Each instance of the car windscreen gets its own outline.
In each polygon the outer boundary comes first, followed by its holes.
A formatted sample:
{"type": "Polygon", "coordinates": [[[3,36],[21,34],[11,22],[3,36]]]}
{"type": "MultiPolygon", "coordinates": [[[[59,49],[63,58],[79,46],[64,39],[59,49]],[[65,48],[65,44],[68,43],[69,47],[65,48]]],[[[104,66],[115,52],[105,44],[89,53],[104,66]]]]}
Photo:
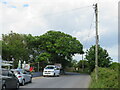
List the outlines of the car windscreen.
{"type": "Polygon", "coordinates": [[[14,71],[14,74],[20,74],[20,71],[14,71]]]}
{"type": "Polygon", "coordinates": [[[45,67],[45,69],[54,69],[54,67],[45,67]]]}

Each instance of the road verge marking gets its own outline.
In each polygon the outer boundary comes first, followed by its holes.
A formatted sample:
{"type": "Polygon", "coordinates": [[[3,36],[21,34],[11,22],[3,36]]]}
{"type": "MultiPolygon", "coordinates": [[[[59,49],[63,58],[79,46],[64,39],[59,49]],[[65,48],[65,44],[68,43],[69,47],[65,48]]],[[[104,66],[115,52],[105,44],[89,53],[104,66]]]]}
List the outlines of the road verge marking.
{"type": "Polygon", "coordinates": [[[44,77],[42,76],[38,76],[40,77],[33,77],[33,79],[39,79],[44,77]]]}

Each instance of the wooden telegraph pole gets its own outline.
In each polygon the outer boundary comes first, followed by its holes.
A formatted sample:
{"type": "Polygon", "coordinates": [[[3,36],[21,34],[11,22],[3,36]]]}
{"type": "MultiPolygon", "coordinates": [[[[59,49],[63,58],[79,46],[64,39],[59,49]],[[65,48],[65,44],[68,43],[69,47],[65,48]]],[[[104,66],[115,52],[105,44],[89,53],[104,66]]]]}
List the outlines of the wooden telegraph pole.
{"type": "Polygon", "coordinates": [[[97,82],[98,78],[98,44],[99,40],[98,29],[98,4],[96,3],[97,4],[93,5],[95,9],[95,13],[96,21],[95,19],[96,23],[95,21],[96,25],[95,23],[96,27],[96,42],[95,55],[95,67],[96,79],[97,82]]]}

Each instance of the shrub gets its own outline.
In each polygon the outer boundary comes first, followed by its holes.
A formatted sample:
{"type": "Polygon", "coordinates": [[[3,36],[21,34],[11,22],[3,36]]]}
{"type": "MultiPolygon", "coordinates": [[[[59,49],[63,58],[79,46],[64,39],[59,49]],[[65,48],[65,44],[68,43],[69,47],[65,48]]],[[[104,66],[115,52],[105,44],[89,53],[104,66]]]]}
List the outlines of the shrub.
{"type": "Polygon", "coordinates": [[[118,70],[113,70],[109,68],[98,68],[98,80],[96,83],[95,76],[95,72],[92,72],[91,76],[92,80],[90,86],[90,88],[118,88],[118,70]]]}

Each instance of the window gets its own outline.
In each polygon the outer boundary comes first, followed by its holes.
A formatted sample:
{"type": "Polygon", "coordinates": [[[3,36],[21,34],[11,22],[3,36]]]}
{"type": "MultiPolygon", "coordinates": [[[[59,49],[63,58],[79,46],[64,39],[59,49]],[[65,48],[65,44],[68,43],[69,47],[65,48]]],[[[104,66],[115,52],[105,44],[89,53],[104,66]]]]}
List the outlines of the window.
{"type": "Polygon", "coordinates": [[[18,71],[14,71],[14,74],[20,74],[20,72],[18,71]]]}
{"type": "Polygon", "coordinates": [[[60,68],[55,69],[58,70],[60,70],[60,68]]]}
{"type": "Polygon", "coordinates": [[[8,76],[8,71],[6,70],[2,70],[2,75],[4,76],[8,76]]]}
{"type": "Polygon", "coordinates": [[[44,69],[54,69],[54,67],[47,67],[44,69]]]}

